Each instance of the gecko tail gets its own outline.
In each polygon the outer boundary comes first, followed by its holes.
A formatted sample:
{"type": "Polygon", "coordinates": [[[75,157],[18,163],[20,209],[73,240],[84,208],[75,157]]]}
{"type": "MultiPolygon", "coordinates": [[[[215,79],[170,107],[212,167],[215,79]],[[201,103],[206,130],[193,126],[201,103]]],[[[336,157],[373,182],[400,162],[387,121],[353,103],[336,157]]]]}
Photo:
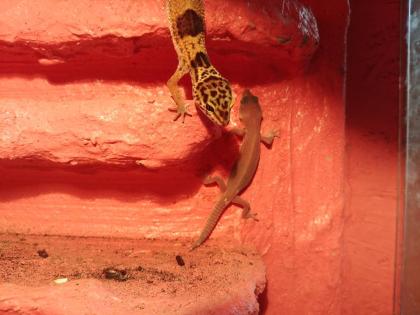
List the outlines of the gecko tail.
{"type": "Polygon", "coordinates": [[[226,200],[224,196],[222,196],[218,201],[212,211],[207,221],[205,226],[202,231],[198,239],[194,243],[191,248],[192,251],[204,243],[211,234],[215,227],[224,210],[229,203],[229,202],[224,201],[226,200]]]}

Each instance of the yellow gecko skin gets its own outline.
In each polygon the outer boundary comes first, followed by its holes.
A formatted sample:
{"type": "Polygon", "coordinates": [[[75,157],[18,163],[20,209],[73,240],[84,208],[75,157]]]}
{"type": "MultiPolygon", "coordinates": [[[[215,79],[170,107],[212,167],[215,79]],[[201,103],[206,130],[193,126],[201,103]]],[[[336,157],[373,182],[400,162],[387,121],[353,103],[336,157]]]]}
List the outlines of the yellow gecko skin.
{"type": "Polygon", "coordinates": [[[192,249],[194,249],[201,245],[211,234],[224,210],[230,203],[234,203],[243,207],[242,218],[255,218],[256,214],[251,213],[250,203],[238,196],[251,182],[257,169],[260,157],[260,142],[270,146],[277,135],[277,131],[271,131],[267,136],[262,136],[260,132],[262,117],[262,111],[257,97],[252,94],[249,90],[245,90],[241,102],[239,110],[239,116],[244,128],[231,130],[243,138],[240,148],[239,158],[234,165],[230,174],[226,185],[221,177],[207,177],[203,184],[218,184],[222,192],[211,213],[197,241],[193,244],[192,249]]]}
{"type": "Polygon", "coordinates": [[[188,114],[188,107],[182,95],[178,82],[183,76],[189,72],[191,77],[193,94],[195,102],[201,110],[211,121],[220,126],[225,126],[229,123],[231,106],[233,106],[233,101],[232,92],[229,81],[221,76],[211,63],[206,50],[205,43],[205,17],[203,0],[166,0],[166,5],[171,35],[174,46],[178,56],[178,65],[176,70],[167,83],[168,88],[176,105],[176,110],[177,114],[175,120],[182,116],[182,122],[188,114]]]}

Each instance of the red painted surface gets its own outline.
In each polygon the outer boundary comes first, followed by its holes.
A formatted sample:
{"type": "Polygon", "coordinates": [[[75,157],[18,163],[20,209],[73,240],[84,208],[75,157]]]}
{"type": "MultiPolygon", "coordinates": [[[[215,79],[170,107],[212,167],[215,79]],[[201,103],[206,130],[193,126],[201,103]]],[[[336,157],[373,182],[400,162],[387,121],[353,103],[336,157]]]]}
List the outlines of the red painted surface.
{"type": "MultiPolygon", "coordinates": [[[[160,2],[153,1],[122,2],[109,0],[105,7],[102,1],[60,2],[44,0],[42,4],[27,1],[18,5],[13,1],[1,1],[0,29],[2,50],[0,70],[0,126],[3,131],[0,142],[2,176],[0,183],[0,230],[27,233],[165,238],[196,237],[219,191],[202,186],[202,177],[209,172],[219,172],[224,176],[236,157],[238,142],[226,134],[219,136],[212,126],[195,114],[183,124],[171,122],[173,115],[166,110],[172,104],[165,83],[177,64],[160,2]]],[[[256,245],[267,265],[268,289],[262,302],[267,314],[339,314],[342,307],[341,290],[342,235],[344,196],[344,49],[348,12],[347,1],[305,0],[317,18],[321,45],[311,61],[318,44],[311,14],[300,6],[300,21],[295,14],[286,19],[285,14],[293,7],[293,1],[208,1],[209,54],[216,67],[233,82],[237,94],[246,86],[259,96],[264,115],[263,130],[278,128],[281,135],[271,150],[263,149],[260,165],[253,183],[244,195],[258,214],[260,222],[243,222],[238,208],[230,207],[211,237],[235,239],[256,245]],[[281,42],[290,37],[291,42],[281,42]]],[[[234,106],[233,121],[238,121],[234,106]]]]}
{"type": "MultiPolygon", "coordinates": [[[[279,164],[275,163],[276,155],[267,153],[269,161],[268,172],[263,164],[256,178],[261,178],[262,183],[269,183],[268,178],[279,172],[281,176],[276,188],[273,188],[272,197],[266,200],[258,200],[264,210],[264,216],[266,230],[254,225],[249,228],[244,236],[248,240],[260,245],[261,250],[266,252],[265,258],[268,275],[267,314],[340,314],[342,301],[340,297],[341,281],[340,273],[342,254],[341,241],[343,220],[342,213],[344,202],[343,172],[344,126],[344,97],[343,93],[345,32],[346,32],[348,8],[346,1],[307,1],[317,18],[321,38],[319,50],[306,75],[284,82],[284,89],[290,93],[286,105],[288,111],[289,133],[281,140],[289,142],[284,145],[285,155],[279,164]]],[[[267,194],[267,186],[253,185],[250,190],[257,190],[258,197],[267,194]]]]}
{"type": "Polygon", "coordinates": [[[351,20],[348,38],[347,124],[347,186],[345,218],[343,280],[343,314],[389,315],[393,314],[395,261],[396,227],[398,208],[398,155],[399,91],[400,1],[376,1],[351,1],[351,20]]]}

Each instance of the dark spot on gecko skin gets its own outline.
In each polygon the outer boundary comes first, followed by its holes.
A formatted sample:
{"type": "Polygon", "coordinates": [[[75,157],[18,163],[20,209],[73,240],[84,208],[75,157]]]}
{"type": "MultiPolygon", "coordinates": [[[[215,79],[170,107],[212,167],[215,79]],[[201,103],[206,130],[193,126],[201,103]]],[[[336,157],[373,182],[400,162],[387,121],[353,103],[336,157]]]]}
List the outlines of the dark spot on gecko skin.
{"type": "Polygon", "coordinates": [[[198,52],[195,57],[195,62],[196,60],[197,65],[207,68],[210,67],[210,62],[207,55],[206,54],[202,52],[198,52]]]}
{"type": "Polygon", "coordinates": [[[178,17],[176,22],[177,26],[177,30],[180,37],[182,38],[189,35],[194,37],[204,32],[204,22],[201,16],[197,14],[193,9],[187,9],[182,15],[178,17]]]}
{"type": "Polygon", "coordinates": [[[212,83],[213,85],[213,82],[219,86],[221,85],[221,81],[220,83],[221,79],[222,81],[221,77],[216,76],[212,75],[211,75],[205,79],[204,82],[213,81],[212,83]]]}
{"type": "Polygon", "coordinates": [[[226,111],[222,111],[221,114],[221,115],[225,121],[226,120],[228,119],[228,114],[229,116],[228,111],[224,110],[226,111]]]}
{"type": "Polygon", "coordinates": [[[214,112],[214,108],[210,105],[207,104],[206,106],[206,110],[212,112],[214,112]]]}
{"type": "MultiPolygon", "coordinates": [[[[205,68],[209,68],[210,66],[210,62],[207,55],[202,52],[198,52],[195,57],[190,63],[192,68],[202,67],[205,68]]],[[[204,76],[208,74],[208,73],[209,72],[205,71],[201,74],[204,76]]]]}
{"type": "Polygon", "coordinates": [[[241,104],[258,103],[258,97],[250,93],[248,89],[244,94],[244,95],[241,100],[241,104]]]}
{"type": "Polygon", "coordinates": [[[210,92],[210,93],[212,97],[216,97],[217,96],[217,92],[213,90],[210,92]]]}

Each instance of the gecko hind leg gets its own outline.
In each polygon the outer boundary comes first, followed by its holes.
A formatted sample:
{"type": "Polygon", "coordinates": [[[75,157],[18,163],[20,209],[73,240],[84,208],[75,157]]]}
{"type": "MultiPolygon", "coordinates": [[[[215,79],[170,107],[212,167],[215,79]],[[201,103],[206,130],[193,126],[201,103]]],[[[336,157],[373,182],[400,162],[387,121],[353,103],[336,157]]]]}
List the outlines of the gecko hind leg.
{"type": "Polygon", "coordinates": [[[257,214],[258,213],[253,213],[251,212],[251,208],[249,202],[238,196],[237,196],[231,201],[234,203],[241,206],[243,208],[242,213],[242,218],[247,219],[251,218],[255,220],[256,221],[260,221],[256,218],[257,214]]]}
{"type": "Polygon", "coordinates": [[[174,119],[174,121],[181,117],[183,123],[186,115],[190,116],[192,115],[188,111],[188,107],[189,105],[185,103],[185,99],[182,95],[180,86],[178,84],[179,80],[186,74],[188,73],[188,68],[183,63],[179,63],[178,67],[174,73],[167,82],[167,86],[174,101],[177,107],[173,108],[168,109],[177,113],[174,119]]]}
{"type": "MultiPolygon", "coordinates": [[[[242,207],[243,208],[242,213],[242,217],[245,219],[251,218],[255,220],[256,221],[260,221],[256,218],[257,214],[258,213],[251,213],[251,208],[249,202],[238,196],[237,196],[231,201],[234,203],[242,207]]],[[[223,193],[226,189],[226,184],[223,179],[219,176],[208,176],[204,179],[203,184],[208,185],[217,184],[223,193]]]]}
{"type": "Polygon", "coordinates": [[[217,184],[222,192],[224,192],[226,189],[226,184],[223,179],[219,176],[210,176],[210,175],[206,177],[203,182],[205,184],[203,185],[208,185],[217,184]]]}

